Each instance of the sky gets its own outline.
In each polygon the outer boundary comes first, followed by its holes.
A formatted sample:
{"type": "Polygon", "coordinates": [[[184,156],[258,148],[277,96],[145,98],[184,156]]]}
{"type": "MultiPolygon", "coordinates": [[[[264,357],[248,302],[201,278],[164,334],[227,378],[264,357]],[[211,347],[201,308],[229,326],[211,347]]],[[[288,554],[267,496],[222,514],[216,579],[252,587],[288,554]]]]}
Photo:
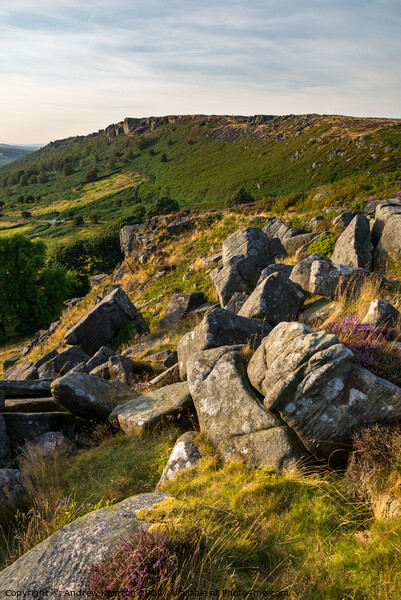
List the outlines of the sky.
{"type": "Polygon", "coordinates": [[[401,117],[401,0],[56,0],[0,0],[0,142],[12,144],[37,144],[76,135],[85,135],[129,117],[174,114],[340,114],[358,116],[401,117]]]}

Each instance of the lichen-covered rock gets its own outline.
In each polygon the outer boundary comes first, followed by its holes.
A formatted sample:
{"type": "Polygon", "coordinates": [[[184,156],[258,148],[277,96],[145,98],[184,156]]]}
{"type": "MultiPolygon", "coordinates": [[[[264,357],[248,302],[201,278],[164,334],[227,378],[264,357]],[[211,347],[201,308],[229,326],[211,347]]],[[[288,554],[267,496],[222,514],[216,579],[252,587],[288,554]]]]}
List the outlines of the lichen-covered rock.
{"type": "Polygon", "coordinates": [[[399,260],[401,257],[401,214],[397,213],[385,222],[380,239],[374,251],[374,260],[380,264],[384,263],[388,259],[395,261],[399,260]]]}
{"type": "Polygon", "coordinates": [[[132,360],[127,357],[122,356],[117,353],[109,358],[108,363],[108,368],[111,381],[119,381],[125,384],[130,385],[134,379],[136,373],[140,372],[142,368],[139,364],[132,360]]]}
{"type": "Polygon", "coordinates": [[[372,301],[365,316],[362,321],[362,322],[377,326],[385,326],[391,328],[395,327],[400,317],[400,312],[390,303],[380,299],[377,299],[372,301]]]}
{"type": "Polygon", "coordinates": [[[169,457],[156,489],[160,489],[176,475],[181,472],[196,465],[202,457],[198,446],[195,441],[195,439],[199,432],[191,431],[185,433],[178,438],[169,457]]]}
{"type": "Polygon", "coordinates": [[[76,450],[74,444],[65,436],[61,432],[47,432],[34,438],[22,446],[20,452],[20,457],[33,459],[35,460],[40,458],[49,459],[53,459],[62,456],[69,456],[75,453],[76,450]]]}
{"type": "Polygon", "coordinates": [[[246,259],[241,255],[231,258],[221,269],[216,269],[213,273],[213,280],[221,307],[227,307],[234,294],[241,294],[250,295],[256,284],[260,271],[255,268],[250,271],[248,269],[246,259]]]}
{"type": "Polygon", "coordinates": [[[79,322],[66,332],[64,338],[67,344],[76,345],[89,355],[93,355],[101,347],[109,342],[118,332],[123,327],[130,322],[134,322],[139,333],[149,333],[149,328],[145,321],[122,289],[118,288],[113,291],[96,305],[93,309],[88,312],[79,322]]]}
{"type": "Polygon", "coordinates": [[[356,268],[370,269],[372,265],[372,254],[373,246],[371,238],[369,222],[367,218],[361,214],[355,215],[355,217],[337,240],[333,254],[331,258],[333,262],[356,268]]]}
{"type": "Polygon", "coordinates": [[[0,501],[2,506],[13,506],[21,500],[25,492],[20,471],[15,469],[1,468],[0,471],[0,501]]]}
{"type": "Polygon", "coordinates": [[[51,377],[55,378],[66,374],[79,364],[88,362],[90,357],[77,346],[73,346],[58,354],[41,365],[38,370],[40,377],[51,377]]]}
{"type": "Polygon", "coordinates": [[[265,395],[264,404],[266,408],[275,410],[299,437],[307,449],[319,458],[330,459],[334,461],[343,459],[343,450],[350,447],[352,433],[359,427],[375,422],[384,424],[401,417],[401,389],[387,381],[377,377],[365,369],[355,366],[352,361],[353,353],[339,342],[336,336],[322,331],[316,333],[302,323],[280,323],[264,340],[251,359],[248,368],[249,379],[256,389],[265,395]]]}
{"type": "Polygon", "coordinates": [[[247,344],[254,348],[258,347],[262,338],[272,330],[269,324],[257,319],[251,319],[236,315],[229,311],[221,308],[217,308],[206,315],[200,324],[195,327],[193,331],[186,334],[179,343],[177,349],[180,375],[183,380],[186,376],[187,368],[186,369],[187,362],[191,355],[197,352],[211,348],[228,345],[247,344]]]}
{"type": "Polygon", "coordinates": [[[8,369],[4,374],[2,379],[9,380],[37,380],[39,377],[38,371],[35,365],[31,362],[22,362],[17,365],[8,369]]]}
{"type": "Polygon", "coordinates": [[[304,291],[323,296],[333,299],[343,295],[350,301],[356,301],[359,296],[364,285],[370,283],[378,288],[384,283],[384,278],[379,275],[360,268],[353,268],[346,265],[334,263],[322,255],[314,254],[296,265],[291,273],[290,280],[300,285],[304,291]]]}
{"type": "Polygon", "coordinates": [[[397,198],[383,201],[375,202],[374,211],[374,221],[372,229],[372,238],[374,246],[377,246],[381,238],[386,223],[392,219],[394,215],[399,215],[401,212],[401,201],[397,198]]]}
{"type": "Polygon", "coordinates": [[[258,394],[252,389],[247,378],[245,366],[239,349],[227,346],[208,350],[194,354],[188,362],[188,376],[189,388],[194,401],[200,427],[210,441],[225,461],[229,461],[238,456],[242,456],[251,467],[264,465],[287,469],[295,465],[301,454],[298,447],[292,441],[284,429],[273,434],[272,430],[281,428],[283,424],[278,418],[264,408],[258,394]],[[275,443],[281,438],[281,444],[275,443]]]}
{"type": "Polygon", "coordinates": [[[153,505],[167,498],[167,494],[159,492],[134,496],[110,507],[102,508],[84,516],[67,525],[36,546],[0,573],[0,592],[4,598],[7,590],[18,590],[27,597],[35,593],[39,594],[44,590],[57,590],[60,595],[83,592],[81,590],[89,590],[89,571],[91,564],[102,561],[108,552],[113,552],[123,539],[130,539],[139,528],[148,529],[150,524],[137,518],[138,511],[144,508],[151,509],[153,505]]]}
{"type": "Polygon", "coordinates": [[[131,392],[130,388],[126,385],[120,382],[110,382],[102,380],[100,378],[82,373],[75,372],[55,380],[51,386],[51,392],[53,397],[58,404],[78,416],[87,419],[107,418],[113,409],[123,398],[127,398],[131,392]]]}
{"type": "Polygon", "coordinates": [[[170,416],[175,417],[189,412],[193,406],[193,402],[186,382],[180,382],[178,383],[169,385],[154,391],[150,391],[140,396],[127,401],[125,404],[116,406],[109,417],[110,422],[119,426],[127,435],[132,435],[140,431],[147,430],[156,425],[165,418],[170,416]]]}
{"type": "Polygon", "coordinates": [[[178,293],[173,295],[159,323],[162,326],[167,326],[174,325],[184,318],[190,311],[204,303],[205,300],[203,292],[193,292],[189,293],[178,293]]]}
{"type": "Polygon", "coordinates": [[[280,263],[276,263],[270,265],[264,269],[263,269],[261,273],[258,281],[257,286],[268,277],[274,273],[280,273],[288,278],[289,278],[293,270],[293,266],[280,263]]]}
{"type": "Polygon", "coordinates": [[[247,318],[265,319],[270,325],[274,326],[283,321],[292,321],[297,317],[306,297],[305,293],[299,285],[293,282],[284,274],[279,271],[270,275],[259,284],[246,301],[241,308],[238,314],[247,318]]]}

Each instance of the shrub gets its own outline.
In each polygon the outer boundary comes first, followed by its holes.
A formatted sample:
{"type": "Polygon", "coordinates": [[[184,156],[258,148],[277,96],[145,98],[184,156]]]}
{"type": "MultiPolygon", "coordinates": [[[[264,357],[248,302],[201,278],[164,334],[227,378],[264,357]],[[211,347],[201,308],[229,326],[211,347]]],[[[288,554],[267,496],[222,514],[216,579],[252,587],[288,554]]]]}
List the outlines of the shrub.
{"type": "Polygon", "coordinates": [[[192,526],[181,531],[175,530],[138,530],[131,541],[122,541],[116,551],[108,555],[103,561],[92,566],[90,573],[90,587],[95,594],[95,598],[116,598],[122,596],[146,598],[159,597],[162,592],[171,589],[171,581],[178,572],[184,552],[190,552],[199,539],[200,529],[192,526]]]}
{"type": "Polygon", "coordinates": [[[244,187],[242,187],[238,190],[231,196],[226,200],[226,207],[230,207],[241,204],[245,204],[249,203],[254,202],[254,197],[250,193],[246,191],[244,187]]]}
{"type": "Polygon", "coordinates": [[[87,183],[92,182],[96,180],[98,175],[97,173],[97,169],[95,168],[93,168],[91,169],[85,173],[85,182],[87,183]]]}
{"type": "Polygon", "coordinates": [[[76,226],[80,226],[84,225],[84,220],[82,216],[83,215],[76,215],[73,220],[73,224],[76,226]]]}
{"type": "Polygon", "coordinates": [[[343,343],[354,353],[354,362],[359,365],[369,370],[377,376],[388,380],[396,385],[401,386],[401,352],[388,342],[388,337],[392,330],[382,326],[376,326],[365,323],[361,323],[357,316],[345,318],[340,321],[333,321],[324,328],[329,333],[334,333],[339,339],[343,343]]]}
{"type": "Polygon", "coordinates": [[[320,253],[330,258],[334,251],[335,245],[337,240],[333,233],[328,233],[323,236],[311,244],[308,249],[308,253],[311,254],[316,253],[320,253]]]}

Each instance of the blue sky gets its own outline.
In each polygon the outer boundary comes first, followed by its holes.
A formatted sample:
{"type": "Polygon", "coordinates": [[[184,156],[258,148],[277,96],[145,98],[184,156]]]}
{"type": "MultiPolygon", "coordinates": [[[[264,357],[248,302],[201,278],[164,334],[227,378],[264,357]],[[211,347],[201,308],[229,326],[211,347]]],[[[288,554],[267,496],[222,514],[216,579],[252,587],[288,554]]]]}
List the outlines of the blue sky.
{"type": "Polygon", "coordinates": [[[401,117],[401,0],[197,0],[0,0],[0,142],[17,144],[44,142],[73,135],[89,133],[126,117],[172,114],[260,114],[316,113],[368,116],[401,117]]]}

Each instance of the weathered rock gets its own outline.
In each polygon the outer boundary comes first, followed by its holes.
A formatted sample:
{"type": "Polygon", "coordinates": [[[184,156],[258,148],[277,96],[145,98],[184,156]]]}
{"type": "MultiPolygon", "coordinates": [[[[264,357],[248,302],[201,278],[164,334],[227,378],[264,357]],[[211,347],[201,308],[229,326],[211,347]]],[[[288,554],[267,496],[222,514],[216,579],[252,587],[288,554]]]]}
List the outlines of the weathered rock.
{"type": "Polygon", "coordinates": [[[292,321],[297,317],[306,297],[305,293],[299,285],[293,282],[279,271],[270,275],[260,283],[242,307],[238,314],[245,317],[261,319],[265,319],[270,325],[274,326],[283,321],[292,321]]]}
{"type": "Polygon", "coordinates": [[[267,432],[282,427],[282,422],[262,406],[260,396],[252,389],[246,375],[246,368],[239,349],[227,346],[208,350],[194,354],[188,362],[188,381],[191,394],[193,398],[198,417],[200,428],[226,462],[240,455],[251,466],[273,466],[287,469],[293,466],[300,457],[299,450],[292,444],[292,452],[287,452],[292,443],[283,428],[278,437],[287,437],[287,444],[282,440],[280,447],[285,450],[284,455],[280,453],[280,449],[277,443],[277,434],[267,432]]]}
{"type": "Polygon", "coordinates": [[[108,278],[108,274],[102,273],[103,274],[98,274],[91,277],[90,283],[91,287],[93,287],[102,283],[108,278]]]}
{"type": "Polygon", "coordinates": [[[157,353],[144,357],[142,361],[149,362],[155,362],[163,364],[164,366],[168,368],[177,364],[178,360],[176,351],[164,350],[157,353]]]}
{"type": "Polygon", "coordinates": [[[20,471],[15,469],[1,468],[0,471],[0,501],[3,506],[12,506],[18,503],[22,498],[25,492],[23,485],[20,471]]]}
{"type": "Polygon", "coordinates": [[[364,317],[362,322],[377,326],[385,326],[391,328],[395,327],[400,317],[400,312],[391,304],[385,301],[378,299],[372,301],[369,306],[368,311],[364,317]]]}
{"type": "Polygon", "coordinates": [[[108,367],[110,375],[110,379],[113,381],[119,381],[125,384],[129,385],[134,379],[136,374],[142,371],[142,367],[137,363],[127,357],[122,356],[118,354],[114,354],[116,355],[110,357],[108,361],[108,367]]]}
{"type": "Polygon", "coordinates": [[[369,221],[364,215],[358,214],[351,222],[339,238],[336,243],[332,258],[333,262],[356,268],[370,269],[372,264],[372,255],[373,245],[371,239],[369,221]]]}
{"type": "Polygon", "coordinates": [[[389,259],[396,261],[401,258],[401,214],[396,214],[385,223],[380,239],[377,246],[374,251],[374,259],[377,263],[381,264],[389,259]]]}
{"type": "Polygon", "coordinates": [[[30,440],[47,432],[56,431],[62,431],[66,437],[72,437],[74,433],[74,424],[75,420],[73,415],[66,412],[52,412],[50,413],[3,413],[10,442],[21,445],[30,440]]]}
{"type": "Polygon", "coordinates": [[[356,212],[344,212],[333,219],[332,223],[334,227],[348,227],[348,226],[357,214],[356,212]]]}
{"type": "Polygon", "coordinates": [[[270,265],[264,269],[263,269],[261,273],[258,281],[257,286],[268,277],[274,273],[280,273],[284,275],[289,278],[293,270],[293,266],[279,263],[274,264],[270,265]]]}
{"type": "Polygon", "coordinates": [[[127,226],[123,227],[120,231],[120,244],[121,250],[125,258],[129,257],[139,246],[138,235],[140,231],[140,228],[137,224],[132,226],[127,226]]]}
{"type": "Polygon", "coordinates": [[[49,396],[52,379],[28,380],[20,381],[22,380],[3,380],[0,381],[0,389],[4,394],[6,398],[29,397],[38,397],[49,396]]]}
{"type": "Polygon", "coordinates": [[[222,262],[222,252],[218,252],[206,257],[202,260],[203,267],[206,269],[213,267],[219,266],[222,262]]]}
{"type": "Polygon", "coordinates": [[[188,217],[183,218],[178,220],[173,221],[166,226],[167,234],[174,235],[179,234],[186,230],[190,229],[194,225],[194,221],[188,217]]]}
{"type": "Polygon", "coordinates": [[[110,422],[119,426],[126,434],[130,435],[153,427],[162,420],[170,416],[175,418],[182,414],[186,414],[193,407],[193,402],[189,391],[188,384],[184,382],[180,382],[162,388],[155,391],[151,391],[138,397],[127,401],[125,404],[116,406],[109,417],[110,422]]]}
{"type": "Polygon", "coordinates": [[[343,294],[349,301],[354,301],[360,296],[363,286],[369,282],[373,285],[379,288],[384,282],[384,278],[376,273],[371,273],[364,269],[358,268],[358,269],[332,262],[326,257],[321,258],[322,255],[314,254],[296,265],[291,274],[290,279],[301,286],[304,290],[314,294],[321,295],[333,299],[343,294]]]}
{"type": "Polygon", "coordinates": [[[51,392],[53,397],[58,404],[68,410],[72,413],[87,419],[107,418],[120,399],[128,397],[131,392],[130,388],[121,382],[111,382],[105,381],[93,376],[80,373],[72,373],[55,380],[51,386],[51,392]]]}
{"type": "Polygon", "coordinates": [[[110,380],[110,374],[109,365],[108,361],[106,362],[101,364],[96,367],[90,371],[89,370],[89,375],[93,376],[98,377],[104,380],[110,380]]]}
{"type": "Polygon", "coordinates": [[[37,412],[60,412],[61,408],[54,400],[52,397],[45,398],[25,398],[9,399],[5,401],[5,405],[0,410],[1,413],[12,412],[36,413],[37,412]]]}
{"type": "Polygon", "coordinates": [[[284,222],[274,217],[273,216],[263,228],[262,230],[266,235],[269,239],[275,238],[276,237],[279,230],[284,224],[284,222]]]}
{"type": "Polygon", "coordinates": [[[5,595],[7,590],[18,590],[27,597],[36,593],[40,595],[43,590],[56,590],[62,595],[81,592],[89,589],[89,570],[92,563],[101,562],[108,553],[114,551],[123,539],[130,539],[138,529],[148,529],[151,525],[137,518],[138,511],[143,508],[151,509],[154,504],[166,499],[169,495],[162,493],[153,493],[134,496],[110,507],[103,508],[88,514],[67,525],[36,546],[0,573],[0,593],[5,595]]]}
{"type": "Polygon", "coordinates": [[[296,235],[287,235],[282,242],[284,247],[287,254],[293,254],[301,248],[306,248],[319,238],[322,235],[319,233],[299,233],[296,235]]]}
{"type": "Polygon", "coordinates": [[[350,447],[352,433],[359,427],[372,423],[386,423],[401,417],[401,389],[352,363],[353,353],[340,343],[335,335],[319,332],[315,333],[302,323],[280,323],[264,341],[250,360],[248,374],[253,386],[264,394],[266,408],[275,410],[299,437],[307,449],[318,457],[338,462],[344,458],[343,451],[350,447]]]}
{"type": "Polygon", "coordinates": [[[213,282],[215,286],[221,307],[227,307],[234,294],[250,295],[256,285],[261,270],[254,268],[248,271],[246,259],[241,255],[234,257],[220,269],[217,269],[212,272],[213,276],[213,282]]]}
{"type": "Polygon", "coordinates": [[[10,357],[3,362],[3,370],[4,372],[15,365],[18,360],[20,360],[20,355],[14,355],[10,357]]]}
{"type": "Polygon", "coordinates": [[[9,369],[4,373],[3,378],[5,380],[37,380],[39,377],[38,370],[32,362],[22,362],[15,366],[9,369]]]}
{"type": "Polygon", "coordinates": [[[203,292],[194,292],[190,293],[179,293],[173,295],[167,307],[165,312],[159,322],[159,326],[168,326],[176,324],[186,316],[190,311],[204,303],[205,300],[203,292]]]}
{"type": "Polygon", "coordinates": [[[158,375],[152,379],[148,382],[152,385],[165,385],[165,386],[172,383],[176,383],[179,378],[179,374],[178,365],[174,364],[163,372],[158,375]]]}
{"type": "Polygon", "coordinates": [[[201,458],[201,453],[195,439],[199,434],[195,431],[185,433],[178,438],[170,455],[157,486],[156,490],[162,488],[164,484],[168,482],[179,473],[196,465],[201,458]]]}
{"type": "Polygon", "coordinates": [[[65,341],[69,344],[78,346],[85,352],[90,355],[94,354],[100,347],[108,343],[118,332],[123,326],[130,322],[135,322],[139,333],[149,333],[149,328],[143,318],[122,289],[118,288],[100,302],[81,319],[75,326],[68,330],[64,337],[65,341]]]}
{"type": "Polygon", "coordinates": [[[280,239],[278,238],[270,238],[269,241],[269,247],[271,254],[274,258],[281,257],[285,257],[287,253],[280,239]]]}
{"type": "Polygon", "coordinates": [[[246,302],[250,296],[250,294],[243,292],[235,292],[231,297],[227,304],[226,304],[224,308],[234,313],[234,314],[238,314],[243,306],[246,302]]]}
{"type": "Polygon", "coordinates": [[[183,380],[186,376],[186,365],[189,358],[193,353],[212,348],[222,346],[228,346],[240,344],[248,344],[254,348],[258,347],[263,337],[267,335],[271,330],[271,326],[263,321],[255,319],[250,319],[236,315],[229,311],[221,308],[217,308],[205,316],[201,323],[195,327],[193,331],[186,334],[179,343],[177,349],[180,375],[183,380]]]}
{"type": "Polygon", "coordinates": [[[318,215],[309,220],[309,224],[308,224],[311,231],[315,231],[321,224],[325,222],[325,218],[321,215],[318,215]]]}
{"type": "Polygon", "coordinates": [[[115,351],[106,346],[102,346],[86,364],[89,372],[101,365],[108,362],[109,358],[117,353],[115,351]]]}
{"type": "Polygon", "coordinates": [[[90,357],[77,346],[72,346],[41,365],[38,370],[41,377],[51,377],[55,378],[66,374],[72,369],[81,363],[87,363],[90,357]]]}
{"type": "Polygon", "coordinates": [[[401,201],[396,198],[390,200],[378,202],[375,207],[374,214],[374,223],[372,229],[372,242],[376,247],[380,240],[385,226],[387,222],[391,220],[395,215],[400,215],[401,211],[401,201]]]}
{"type": "Polygon", "coordinates": [[[10,442],[7,433],[6,428],[6,424],[3,416],[0,414],[0,468],[8,467],[10,464],[11,457],[10,442]]]}
{"type": "Polygon", "coordinates": [[[58,353],[56,349],[53,350],[43,356],[35,363],[35,367],[39,370],[40,367],[45,363],[58,356],[58,353]]]}
{"type": "Polygon", "coordinates": [[[75,453],[76,449],[72,441],[59,432],[47,432],[33,439],[22,446],[20,452],[20,458],[27,458],[33,460],[38,458],[51,459],[63,456],[69,456],[75,453]]]}

